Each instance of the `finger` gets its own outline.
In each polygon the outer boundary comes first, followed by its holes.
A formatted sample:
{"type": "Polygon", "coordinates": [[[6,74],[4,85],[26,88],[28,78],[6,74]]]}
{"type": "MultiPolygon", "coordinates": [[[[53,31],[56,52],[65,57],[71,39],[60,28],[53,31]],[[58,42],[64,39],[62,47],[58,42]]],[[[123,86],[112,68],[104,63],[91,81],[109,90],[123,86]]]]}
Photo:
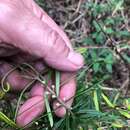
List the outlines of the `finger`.
{"type": "Polygon", "coordinates": [[[45,91],[44,87],[45,89],[45,86],[44,85],[40,83],[36,83],[33,87],[30,92],[30,97],[41,96],[43,96],[45,91]]]}
{"type": "Polygon", "coordinates": [[[23,127],[24,126],[28,124],[42,114],[45,110],[44,99],[43,100],[44,90],[44,86],[42,84],[38,83],[36,83],[32,89],[30,93],[30,98],[20,107],[17,118],[17,123],[18,125],[23,127]]]}
{"type": "Polygon", "coordinates": [[[44,110],[44,101],[42,96],[37,96],[33,97],[27,100],[20,109],[17,117],[17,124],[21,127],[23,127],[28,124],[34,119],[39,116],[40,116],[40,115],[44,110]]]}
{"type": "Polygon", "coordinates": [[[7,4],[3,4],[4,2],[2,1],[2,5],[0,1],[0,27],[1,31],[0,36],[4,36],[3,37],[2,39],[11,44],[25,51],[35,55],[44,59],[47,64],[52,67],[60,70],[69,71],[75,71],[82,67],[83,63],[83,59],[81,55],[73,51],[70,45],[70,42],[67,37],[60,28],[56,25],[52,19],[43,12],[41,12],[42,20],[35,16],[22,2],[23,1],[14,0],[16,1],[10,1],[10,6],[7,6],[7,4]]]}
{"type": "MultiPolygon", "coordinates": [[[[7,82],[11,85],[11,89],[16,90],[22,90],[30,81],[26,79],[21,76],[20,72],[19,72],[16,70],[13,71],[7,76],[6,81],[7,82]]],[[[0,65],[0,78],[2,79],[9,71],[13,70],[14,67],[5,62],[2,62],[0,65]]]]}
{"type": "MultiPolygon", "coordinates": [[[[71,106],[73,102],[74,97],[76,90],[76,80],[74,79],[72,79],[66,83],[62,86],[61,85],[61,89],[60,92],[59,97],[64,103],[67,107],[67,108],[71,108],[71,106]]],[[[59,117],[63,117],[66,113],[66,109],[63,105],[62,107],[61,105],[58,101],[54,101],[53,106],[54,109],[57,116],[59,117]]],[[[68,78],[72,77],[71,75],[73,74],[69,74],[65,73],[66,74],[62,74],[62,82],[68,80],[68,78]]]]}

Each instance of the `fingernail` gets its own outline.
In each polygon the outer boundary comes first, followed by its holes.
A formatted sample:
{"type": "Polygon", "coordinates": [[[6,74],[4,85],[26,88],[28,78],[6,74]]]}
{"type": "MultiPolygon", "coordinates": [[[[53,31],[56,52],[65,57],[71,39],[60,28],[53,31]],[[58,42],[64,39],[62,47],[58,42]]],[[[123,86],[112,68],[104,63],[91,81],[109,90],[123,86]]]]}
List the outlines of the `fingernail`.
{"type": "Polygon", "coordinates": [[[70,52],[68,56],[68,60],[75,65],[76,65],[77,69],[81,68],[83,66],[84,62],[83,56],[81,54],[74,52],[70,52]]]}

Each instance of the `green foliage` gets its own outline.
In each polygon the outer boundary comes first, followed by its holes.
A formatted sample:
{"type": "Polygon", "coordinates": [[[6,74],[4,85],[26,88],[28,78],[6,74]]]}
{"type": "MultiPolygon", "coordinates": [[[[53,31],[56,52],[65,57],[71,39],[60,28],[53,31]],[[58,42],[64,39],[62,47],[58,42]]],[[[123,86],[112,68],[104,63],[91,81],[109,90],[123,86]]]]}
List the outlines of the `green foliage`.
{"type": "Polygon", "coordinates": [[[14,122],[5,115],[4,113],[0,112],[0,121],[3,121],[7,123],[8,125],[13,127],[14,128],[18,128],[18,126],[14,123],[16,122],[14,122]]]}
{"type": "Polygon", "coordinates": [[[60,72],[56,71],[55,74],[55,80],[56,86],[55,84],[56,90],[56,95],[59,96],[60,84],[60,75],[61,77],[60,72]]]}
{"type": "Polygon", "coordinates": [[[48,94],[45,93],[44,97],[45,101],[45,103],[47,111],[48,117],[50,124],[51,127],[53,127],[53,118],[51,110],[49,103],[48,94]]]}
{"type": "MultiPolygon", "coordinates": [[[[111,38],[111,39],[115,38],[116,40],[117,38],[120,40],[124,39],[125,40],[130,37],[130,33],[126,28],[120,29],[121,27],[125,22],[126,18],[122,16],[121,12],[124,8],[124,0],[108,0],[105,2],[100,2],[100,4],[97,2],[86,2],[86,7],[88,11],[88,16],[92,18],[90,23],[91,25],[91,32],[88,36],[84,41],[83,45],[88,46],[88,45],[95,46],[99,47],[98,49],[91,49],[87,51],[87,54],[85,54],[86,59],[87,63],[90,62],[95,62],[95,63],[93,66],[94,73],[108,71],[106,72],[112,73],[112,66],[116,59],[115,58],[113,55],[113,53],[109,48],[105,49],[104,48],[107,44],[107,40],[111,38]],[[102,45],[102,48],[99,48],[101,47],[102,45]]],[[[129,61],[129,57],[130,56],[124,55],[125,59],[129,61]]],[[[115,44],[117,43],[113,43],[111,44],[115,44]]],[[[114,41],[109,41],[112,42],[114,41]]]]}

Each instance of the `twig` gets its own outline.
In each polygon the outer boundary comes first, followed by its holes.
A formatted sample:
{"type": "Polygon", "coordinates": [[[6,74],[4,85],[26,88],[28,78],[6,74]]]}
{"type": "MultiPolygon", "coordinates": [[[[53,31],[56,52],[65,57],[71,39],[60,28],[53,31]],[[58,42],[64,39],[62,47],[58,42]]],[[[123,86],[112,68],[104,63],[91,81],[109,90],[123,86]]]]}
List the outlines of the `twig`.
{"type": "Polygon", "coordinates": [[[81,46],[80,48],[93,49],[110,49],[110,47],[104,46],[81,46]]]}
{"type": "Polygon", "coordinates": [[[78,6],[75,12],[76,13],[78,13],[80,9],[81,5],[83,1],[84,0],[79,0],[78,6]]]}
{"type": "Polygon", "coordinates": [[[74,24],[79,20],[86,14],[84,13],[80,15],[78,17],[72,21],[72,24],[74,24]]]}
{"type": "Polygon", "coordinates": [[[2,90],[5,92],[7,92],[6,88],[4,87],[4,83],[6,79],[11,73],[17,69],[17,67],[16,67],[12,69],[7,72],[4,76],[1,81],[2,90]]]}

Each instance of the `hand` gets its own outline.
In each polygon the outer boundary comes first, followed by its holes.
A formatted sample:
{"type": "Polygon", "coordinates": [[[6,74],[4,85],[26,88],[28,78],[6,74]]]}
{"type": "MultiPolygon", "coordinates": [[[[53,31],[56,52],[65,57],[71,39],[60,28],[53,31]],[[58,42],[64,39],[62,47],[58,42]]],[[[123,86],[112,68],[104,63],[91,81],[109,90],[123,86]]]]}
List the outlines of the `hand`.
{"type": "MultiPolygon", "coordinates": [[[[72,74],[83,66],[83,57],[79,54],[74,52],[72,48],[69,40],[67,36],[43,10],[32,0],[1,0],[0,3],[0,57],[7,60],[9,62],[1,62],[0,67],[1,78],[13,67],[9,63],[13,63],[17,64],[19,63],[28,62],[32,63],[35,68],[40,71],[46,68],[45,63],[50,67],[57,69],[62,71],[61,78],[61,82],[66,80],[68,76],[72,75],[72,74]]],[[[17,118],[17,122],[19,126],[24,126],[29,123],[35,118],[45,111],[44,98],[44,94],[45,90],[43,85],[39,83],[35,83],[32,88],[30,92],[30,98],[23,104],[19,110],[17,118]]],[[[72,103],[73,99],[66,101],[74,96],[76,88],[76,82],[74,78],[65,84],[61,86],[59,97],[61,100],[65,102],[68,107],[70,107],[72,103]]],[[[8,76],[7,80],[11,85],[13,90],[20,90],[24,88],[30,81],[22,77],[20,72],[17,69],[8,76]]],[[[55,112],[57,116],[62,117],[65,115],[66,111],[64,107],[59,107],[55,112]]],[[[54,101],[53,106],[54,110],[57,106],[58,101],[54,101]]]]}

